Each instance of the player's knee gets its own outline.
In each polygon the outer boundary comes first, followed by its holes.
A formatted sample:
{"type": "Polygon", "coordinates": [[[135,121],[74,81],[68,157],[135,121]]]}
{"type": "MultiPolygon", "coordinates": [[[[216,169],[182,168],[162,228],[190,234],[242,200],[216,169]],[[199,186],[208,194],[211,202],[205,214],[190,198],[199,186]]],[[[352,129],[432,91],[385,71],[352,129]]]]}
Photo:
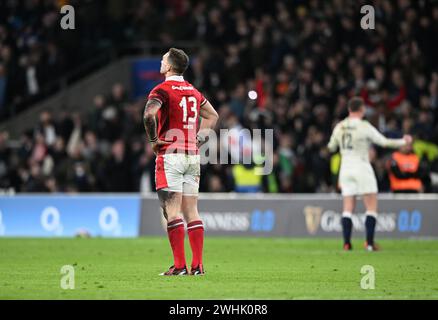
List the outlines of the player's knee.
{"type": "Polygon", "coordinates": [[[174,210],[169,211],[163,210],[163,214],[168,223],[169,222],[170,222],[177,219],[181,219],[182,217],[180,213],[178,211],[174,210]]]}
{"type": "Polygon", "coordinates": [[[192,206],[194,205],[188,206],[187,205],[183,207],[182,210],[185,219],[189,224],[191,221],[195,221],[200,220],[200,216],[196,205],[192,206]]]}
{"type": "Polygon", "coordinates": [[[201,218],[198,212],[196,211],[194,212],[190,212],[186,215],[185,216],[186,221],[189,223],[194,221],[198,221],[202,219],[201,218]]]}

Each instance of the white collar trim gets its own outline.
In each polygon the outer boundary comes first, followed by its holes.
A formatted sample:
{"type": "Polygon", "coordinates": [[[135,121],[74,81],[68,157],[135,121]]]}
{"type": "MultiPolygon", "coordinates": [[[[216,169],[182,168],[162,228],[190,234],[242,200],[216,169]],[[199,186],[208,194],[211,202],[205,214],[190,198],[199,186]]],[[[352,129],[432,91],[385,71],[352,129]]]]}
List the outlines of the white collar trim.
{"type": "Polygon", "coordinates": [[[166,81],[175,81],[184,82],[184,80],[183,76],[177,75],[173,75],[168,77],[167,76],[166,81]]]}

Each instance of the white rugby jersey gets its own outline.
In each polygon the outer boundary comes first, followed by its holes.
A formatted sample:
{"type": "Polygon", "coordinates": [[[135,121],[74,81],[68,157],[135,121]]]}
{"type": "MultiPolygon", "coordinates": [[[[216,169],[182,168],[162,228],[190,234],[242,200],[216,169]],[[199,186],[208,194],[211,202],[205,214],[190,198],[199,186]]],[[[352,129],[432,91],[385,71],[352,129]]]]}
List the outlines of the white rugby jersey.
{"type": "Polygon", "coordinates": [[[349,163],[352,164],[357,161],[362,162],[364,161],[369,163],[369,149],[371,144],[375,144],[382,147],[393,148],[398,148],[406,144],[405,143],[404,139],[390,139],[381,134],[378,130],[367,121],[357,118],[350,118],[348,117],[337,124],[334,129],[328,145],[329,151],[334,152],[339,147],[342,158],[342,164],[345,165],[349,163]]]}

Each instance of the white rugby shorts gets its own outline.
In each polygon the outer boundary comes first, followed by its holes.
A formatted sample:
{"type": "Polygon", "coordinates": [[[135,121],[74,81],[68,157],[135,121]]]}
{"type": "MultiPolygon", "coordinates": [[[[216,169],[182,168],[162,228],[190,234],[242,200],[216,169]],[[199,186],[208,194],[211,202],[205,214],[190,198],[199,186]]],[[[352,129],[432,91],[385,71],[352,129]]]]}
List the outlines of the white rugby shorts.
{"type": "Polygon", "coordinates": [[[377,182],[374,171],[372,167],[369,163],[359,164],[361,165],[347,166],[341,166],[339,177],[339,182],[341,190],[343,196],[349,196],[378,193],[378,189],[377,182]]]}
{"type": "Polygon", "coordinates": [[[171,153],[167,154],[158,155],[156,159],[155,178],[156,186],[156,190],[162,190],[174,192],[181,192],[185,195],[198,195],[199,191],[200,165],[200,155],[189,155],[182,153],[171,153]]]}

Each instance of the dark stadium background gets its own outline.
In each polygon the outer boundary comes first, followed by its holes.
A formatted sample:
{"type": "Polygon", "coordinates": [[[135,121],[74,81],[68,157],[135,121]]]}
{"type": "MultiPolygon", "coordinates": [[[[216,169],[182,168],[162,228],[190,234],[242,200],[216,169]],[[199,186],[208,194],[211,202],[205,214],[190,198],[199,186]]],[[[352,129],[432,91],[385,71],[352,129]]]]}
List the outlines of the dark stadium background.
{"type": "MultiPolygon", "coordinates": [[[[127,56],[161,56],[170,47],[180,47],[189,53],[192,63],[186,77],[207,96],[220,114],[218,129],[237,127],[274,129],[274,172],[260,181],[259,190],[268,193],[335,192],[339,158],[332,158],[325,146],[335,123],[346,115],[346,101],[355,94],[365,98],[368,108],[368,119],[388,137],[398,137],[408,132],[415,137],[415,149],[421,157],[425,192],[437,191],[438,157],[438,77],[437,64],[438,6],[435,1],[413,0],[348,1],[344,0],[316,1],[191,1],[187,0],[131,1],[23,1],[0,1],[0,189],[18,192],[135,192],[140,190],[143,176],[143,190],[153,190],[154,155],[146,142],[141,116],[148,91],[139,100],[114,78],[113,89],[95,93],[95,97],[76,112],[71,104],[65,111],[62,104],[55,110],[32,112],[36,105],[80,82],[89,75],[127,56]],[[59,8],[66,4],[72,4],[76,11],[76,30],[61,30],[59,8]],[[374,5],[376,17],[376,30],[360,29],[360,7],[365,4],[374,5]],[[25,112],[32,114],[32,121],[21,124],[16,121],[25,112]],[[256,102],[247,98],[250,89],[259,93],[256,102]]],[[[235,189],[231,165],[207,165],[202,168],[201,192],[229,192],[235,189]]],[[[381,192],[389,191],[387,161],[390,152],[374,148],[372,158],[381,192]]]]}

